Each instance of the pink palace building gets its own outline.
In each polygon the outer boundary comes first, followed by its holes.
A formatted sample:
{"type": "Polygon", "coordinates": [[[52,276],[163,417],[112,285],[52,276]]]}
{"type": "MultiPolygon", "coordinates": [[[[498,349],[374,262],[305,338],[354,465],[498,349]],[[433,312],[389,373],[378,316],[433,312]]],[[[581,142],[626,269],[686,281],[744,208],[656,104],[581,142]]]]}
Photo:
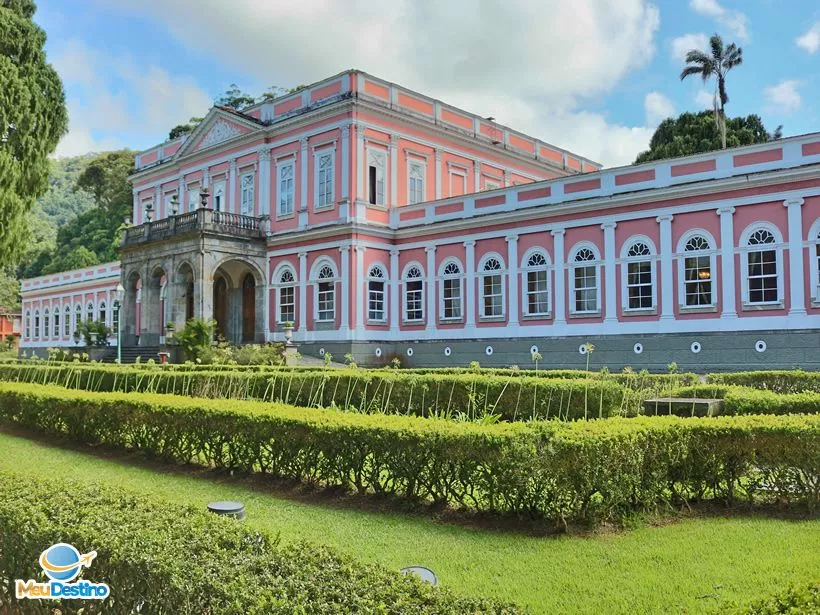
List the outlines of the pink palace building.
{"type": "Polygon", "coordinates": [[[120,262],[23,281],[23,351],[42,353],[49,347],[76,347],[74,333],[80,320],[122,321],[122,345],[153,357],[170,329],[192,318],[215,318],[220,335],[235,343],[283,341],[285,323],[292,324],[294,341],[303,355],[353,355],[359,364],[386,364],[397,356],[404,365],[532,365],[532,352],[540,352],[542,367],[586,365],[585,344],[594,344],[593,367],[666,369],[668,363],[699,370],[781,367],[820,368],[820,133],[660,162],[606,169],[586,158],[360,71],[350,70],[281,97],[237,111],[215,106],[193,133],[137,154],[133,177],[133,224],[123,234],[120,262]],[[114,311],[120,284],[121,308],[114,311]]]}

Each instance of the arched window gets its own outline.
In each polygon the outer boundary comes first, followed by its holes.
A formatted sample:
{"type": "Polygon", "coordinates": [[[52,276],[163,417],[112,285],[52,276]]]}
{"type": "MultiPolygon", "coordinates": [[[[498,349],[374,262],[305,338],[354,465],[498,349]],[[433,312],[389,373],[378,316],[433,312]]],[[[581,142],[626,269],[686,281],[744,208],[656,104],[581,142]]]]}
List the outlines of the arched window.
{"type": "Polygon", "coordinates": [[[79,330],[81,324],[82,318],[82,308],[80,304],[77,304],[75,308],[74,329],[74,335],[76,335],[79,330]]]}
{"type": "Polygon", "coordinates": [[[484,318],[496,318],[503,317],[504,309],[503,267],[499,258],[493,256],[485,259],[481,271],[481,285],[482,307],[481,316],[484,318]]]}
{"type": "Polygon", "coordinates": [[[103,300],[99,305],[99,322],[104,323],[102,324],[107,324],[107,308],[106,304],[103,300]]]}
{"type": "Polygon", "coordinates": [[[317,283],[317,322],[335,322],[335,276],[333,271],[330,266],[325,265],[319,271],[317,283]]]}
{"type": "Polygon", "coordinates": [[[34,315],[34,339],[39,339],[41,332],[40,325],[41,327],[40,315],[39,310],[35,310],[34,315]]]}
{"type": "Polygon", "coordinates": [[[624,309],[629,310],[645,310],[654,308],[654,280],[652,250],[646,241],[638,240],[633,242],[626,248],[624,268],[626,278],[625,283],[626,290],[624,309]]]}
{"type": "Polygon", "coordinates": [[[441,315],[442,320],[459,320],[463,317],[462,294],[463,274],[461,266],[458,262],[452,260],[445,263],[442,270],[441,315]]]}
{"type": "Polygon", "coordinates": [[[571,262],[572,274],[571,278],[573,299],[572,303],[573,313],[580,314],[598,313],[599,309],[599,300],[598,267],[596,255],[590,247],[581,247],[575,252],[571,262]]]}
{"type": "Polygon", "coordinates": [[[544,316],[550,313],[549,292],[549,274],[547,258],[543,252],[535,251],[528,257],[524,265],[525,284],[524,288],[525,298],[525,313],[529,316],[544,316]]]}
{"type": "Polygon", "coordinates": [[[376,265],[371,267],[368,273],[368,308],[367,317],[369,321],[378,322],[384,322],[386,319],[385,304],[385,283],[386,277],[383,270],[380,266],[376,265]]]}
{"type": "Polygon", "coordinates": [[[92,322],[94,317],[94,308],[93,303],[89,302],[86,307],[86,318],[87,322],[92,322]]]}
{"type": "Polygon", "coordinates": [[[419,265],[412,265],[406,271],[404,278],[404,318],[405,322],[418,322],[424,320],[424,286],[423,273],[419,265]]]}
{"type": "Polygon", "coordinates": [[[761,228],[752,232],[747,239],[747,300],[749,304],[762,304],[777,303],[779,299],[779,255],[774,234],[766,228],[761,228]]]}
{"type": "Polygon", "coordinates": [[[815,243],[814,248],[815,274],[814,278],[815,286],[815,293],[814,298],[816,302],[820,302],[820,230],[814,238],[815,243]]]}
{"type": "Polygon", "coordinates": [[[48,338],[51,332],[50,329],[50,316],[49,309],[45,308],[43,312],[43,324],[44,322],[43,331],[43,337],[48,338]]]}
{"type": "Polygon", "coordinates": [[[293,271],[288,268],[282,271],[277,280],[278,293],[279,323],[293,323],[295,320],[295,277],[293,271]]]}
{"type": "Polygon", "coordinates": [[[63,325],[63,337],[67,339],[71,336],[71,315],[70,306],[66,305],[64,310],[63,325]]]}
{"type": "Polygon", "coordinates": [[[60,313],[59,308],[54,308],[53,313],[53,328],[52,337],[57,340],[60,336],[60,313]]]}
{"type": "Polygon", "coordinates": [[[688,307],[714,306],[712,248],[709,239],[702,235],[696,233],[688,239],[683,248],[683,278],[684,282],[683,295],[684,299],[683,306],[688,307]]]}
{"type": "Polygon", "coordinates": [[[25,314],[25,336],[27,339],[31,339],[31,312],[27,311],[25,314]]]}

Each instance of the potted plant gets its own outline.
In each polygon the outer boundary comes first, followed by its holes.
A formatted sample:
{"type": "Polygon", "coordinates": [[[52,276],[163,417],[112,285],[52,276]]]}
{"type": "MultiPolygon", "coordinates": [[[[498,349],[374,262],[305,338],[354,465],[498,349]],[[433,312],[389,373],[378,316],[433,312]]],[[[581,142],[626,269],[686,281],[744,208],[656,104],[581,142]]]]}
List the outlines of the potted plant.
{"type": "Polygon", "coordinates": [[[286,344],[289,345],[291,344],[292,340],[294,325],[293,321],[287,321],[283,323],[283,330],[285,338],[286,344]]]}
{"type": "Polygon", "coordinates": [[[168,321],[165,326],[168,337],[169,336],[173,334],[175,327],[175,323],[171,321],[168,321]]]}

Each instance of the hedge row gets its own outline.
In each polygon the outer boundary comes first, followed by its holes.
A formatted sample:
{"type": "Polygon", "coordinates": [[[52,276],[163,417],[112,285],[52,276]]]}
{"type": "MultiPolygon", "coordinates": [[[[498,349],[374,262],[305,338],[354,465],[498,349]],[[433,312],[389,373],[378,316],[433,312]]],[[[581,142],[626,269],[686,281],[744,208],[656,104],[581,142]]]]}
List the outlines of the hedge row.
{"type": "Polygon", "coordinates": [[[795,393],[809,391],[820,393],[820,372],[808,372],[800,370],[772,370],[768,371],[741,372],[721,374],[710,374],[707,378],[710,383],[730,385],[736,385],[768,390],[777,393],[795,393]]]}
{"type": "Polygon", "coordinates": [[[731,501],[739,496],[817,503],[820,492],[820,416],[761,416],[684,419],[676,417],[646,417],[575,422],[541,422],[486,425],[401,416],[376,416],[239,401],[230,402],[148,394],[95,393],[32,385],[3,383],[0,387],[0,420],[85,443],[133,449],[171,461],[268,474],[277,477],[365,492],[384,493],[487,511],[525,513],[555,521],[611,519],[636,510],[651,510],[685,501],[713,498],[731,501]]]}
{"type": "Polygon", "coordinates": [[[285,545],[234,520],[110,487],[91,486],[67,480],[30,482],[25,476],[0,473],[0,587],[0,612],[50,613],[77,613],[89,610],[88,600],[15,601],[14,579],[42,579],[38,556],[47,546],[64,541],[84,552],[95,550],[99,553],[83,577],[110,585],[111,595],[98,606],[111,615],[201,613],[232,615],[280,613],[453,613],[516,613],[518,609],[484,600],[463,599],[409,577],[374,566],[360,564],[328,548],[300,542],[285,545]]]}
{"type": "Polygon", "coordinates": [[[759,599],[745,606],[725,606],[715,610],[714,614],[729,615],[814,615],[820,614],[820,579],[809,583],[792,585],[774,595],[759,599]]]}
{"type": "Polygon", "coordinates": [[[0,366],[0,380],[58,385],[82,390],[163,393],[222,399],[253,399],[285,403],[309,408],[331,407],[368,413],[401,414],[450,418],[462,420],[503,420],[604,418],[619,414],[635,396],[612,380],[554,379],[466,374],[457,375],[407,374],[400,370],[325,370],[318,372],[286,371],[261,372],[211,371],[181,371],[120,366],[73,364],[19,364],[12,366],[0,366]]]}
{"type": "Polygon", "coordinates": [[[763,414],[820,414],[820,393],[814,392],[808,392],[781,394],[770,391],[746,387],[717,384],[706,384],[677,389],[671,395],[675,397],[694,397],[723,399],[722,415],[763,414]]]}

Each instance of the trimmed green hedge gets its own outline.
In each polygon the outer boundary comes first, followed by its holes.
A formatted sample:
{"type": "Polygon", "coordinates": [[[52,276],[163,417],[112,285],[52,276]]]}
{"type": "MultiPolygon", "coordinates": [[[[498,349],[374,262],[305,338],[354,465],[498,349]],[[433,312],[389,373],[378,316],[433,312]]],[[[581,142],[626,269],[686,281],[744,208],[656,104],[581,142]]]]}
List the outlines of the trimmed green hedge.
{"type": "Polygon", "coordinates": [[[820,580],[799,585],[792,585],[772,596],[756,600],[750,604],[742,607],[728,605],[714,611],[715,615],[719,613],[723,615],[815,615],[820,614],[820,580]]]}
{"type": "Polygon", "coordinates": [[[763,414],[820,414],[820,393],[810,392],[783,394],[747,387],[713,384],[693,386],[674,390],[671,396],[678,397],[689,397],[718,398],[723,399],[723,415],[763,414]]]}
{"type": "Polygon", "coordinates": [[[198,397],[228,399],[253,399],[281,402],[308,408],[331,407],[368,413],[400,414],[443,417],[464,420],[504,420],[605,418],[619,414],[633,394],[613,381],[596,379],[554,379],[505,376],[488,376],[482,373],[452,375],[424,374],[407,374],[400,370],[374,370],[340,369],[304,372],[300,371],[239,372],[235,371],[185,371],[106,365],[29,363],[10,366],[0,365],[0,380],[56,385],[92,391],[132,391],[175,394],[198,397]]]}
{"type": "Polygon", "coordinates": [[[64,479],[32,483],[22,476],[0,473],[0,583],[7,591],[0,590],[0,612],[53,613],[77,613],[90,602],[79,600],[47,601],[14,599],[14,579],[43,579],[38,560],[40,553],[55,542],[68,542],[83,552],[95,550],[99,553],[83,576],[93,581],[109,583],[112,595],[100,604],[104,613],[128,615],[141,612],[150,614],[205,613],[228,615],[283,613],[375,613],[410,614],[517,613],[519,609],[485,600],[456,598],[449,592],[377,566],[360,564],[330,548],[300,542],[285,545],[234,520],[110,487],[91,486],[64,479]]]}
{"type": "Polygon", "coordinates": [[[808,372],[800,370],[770,370],[766,371],[740,372],[722,374],[709,374],[707,378],[710,383],[730,385],[736,385],[767,390],[777,393],[794,393],[811,391],[820,394],[820,372],[808,372]]]}
{"type": "Polygon", "coordinates": [[[402,416],[378,416],[241,401],[232,402],[148,394],[94,393],[33,385],[0,383],[0,420],[80,442],[136,450],[171,461],[268,474],[277,477],[365,492],[384,493],[481,510],[530,514],[565,524],[568,520],[616,518],[623,513],[707,498],[733,501],[737,496],[816,504],[820,495],[820,416],[761,416],[684,419],[676,417],[646,417],[565,423],[556,421],[486,425],[402,416]]]}

